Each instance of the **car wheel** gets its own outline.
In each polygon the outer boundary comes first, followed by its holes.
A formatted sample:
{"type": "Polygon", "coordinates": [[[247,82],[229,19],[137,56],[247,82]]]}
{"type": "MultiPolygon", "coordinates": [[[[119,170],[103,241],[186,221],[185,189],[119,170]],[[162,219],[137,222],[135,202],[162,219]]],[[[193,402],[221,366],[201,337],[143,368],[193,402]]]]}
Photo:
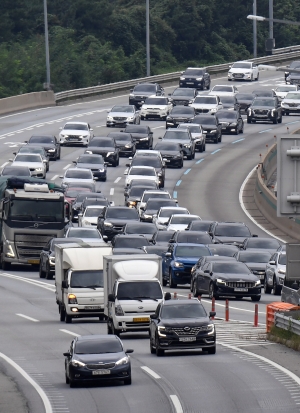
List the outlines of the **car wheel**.
{"type": "Polygon", "coordinates": [[[281,124],[282,122],[282,116],[278,119],[278,123],[281,124]]]}
{"type": "Polygon", "coordinates": [[[50,269],[49,264],[50,263],[46,264],[46,268],[45,277],[47,280],[52,279],[53,279],[53,274],[50,273],[50,269]]]}
{"type": "Polygon", "coordinates": [[[65,323],[68,324],[72,323],[72,317],[66,313],[65,314],[65,323]]]}
{"type": "Polygon", "coordinates": [[[244,127],[243,125],[239,132],[241,134],[245,133],[244,132],[244,127]]]}
{"type": "Polygon", "coordinates": [[[273,290],[272,288],[273,295],[280,295],[281,293],[281,286],[277,284],[276,278],[274,275],[273,282],[273,290]]]}
{"type": "Polygon", "coordinates": [[[139,119],[144,120],[144,116],[140,116],[142,117],[139,119]]]}
{"type": "Polygon", "coordinates": [[[164,356],[164,350],[159,348],[158,339],[157,337],[156,340],[156,354],[159,358],[160,357],[164,356]]]}
{"type": "Polygon", "coordinates": [[[290,114],[290,112],[289,111],[285,111],[285,115],[289,116],[290,114]]]}
{"type": "Polygon", "coordinates": [[[264,293],[266,294],[270,294],[272,289],[268,284],[267,282],[267,278],[265,275],[264,282],[264,293]]]}
{"type": "Polygon", "coordinates": [[[208,354],[216,354],[216,345],[214,346],[206,349],[206,350],[208,354]]]}
{"type": "Polygon", "coordinates": [[[69,380],[69,381],[70,388],[75,388],[76,386],[75,382],[73,380],[69,380]]]}
{"type": "Polygon", "coordinates": [[[236,127],[235,131],[235,135],[238,135],[239,134],[238,127],[236,127]]]}
{"type": "Polygon", "coordinates": [[[151,354],[155,354],[156,352],[155,346],[154,348],[153,346],[151,336],[150,334],[150,341],[149,339],[150,343],[150,352],[151,354]]]}
{"type": "Polygon", "coordinates": [[[251,124],[252,122],[250,118],[248,116],[247,118],[247,124],[251,124]]]}
{"type": "Polygon", "coordinates": [[[196,286],[194,282],[193,289],[193,293],[194,297],[199,297],[197,296],[201,295],[196,286]]]}
{"type": "Polygon", "coordinates": [[[259,71],[256,78],[256,81],[260,80],[259,79],[259,71]]]}
{"type": "Polygon", "coordinates": [[[176,288],[177,286],[177,285],[173,280],[172,275],[172,271],[170,268],[169,273],[169,287],[172,288],[176,288]]]}
{"type": "MultiPolygon", "coordinates": [[[[39,269],[39,278],[45,278],[46,277],[46,273],[42,270],[42,266],[40,264],[39,269]]],[[[2,269],[4,269],[3,266],[2,264],[2,269]]]]}
{"type": "Polygon", "coordinates": [[[66,314],[64,306],[61,304],[59,304],[60,322],[61,320],[62,322],[65,321],[65,316],[66,314]]]}
{"type": "Polygon", "coordinates": [[[183,166],[184,164],[183,158],[179,167],[180,170],[183,166]]]}
{"type": "Polygon", "coordinates": [[[220,134],[219,139],[219,143],[223,142],[222,141],[222,134],[220,134]]]}
{"type": "Polygon", "coordinates": [[[201,148],[200,146],[198,150],[201,154],[203,151],[203,145],[202,143],[201,148]]]}
{"type": "Polygon", "coordinates": [[[115,328],[113,322],[112,323],[112,334],[118,336],[116,337],[120,337],[120,332],[121,332],[120,330],[115,328]]]}
{"type": "Polygon", "coordinates": [[[132,384],[132,380],[131,376],[125,379],[124,380],[124,385],[131,385],[132,384]]]}
{"type": "Polygon", "coordinates": [[[213,142],[216,144],[220,141],[219,140],[217,136],[215,137],[213,142]]]}
{"type": "Polygon", "coordinates": [[[277,124],[278,123],[278,119],[276,117],[273,121],[273,124],[277,124]]]}
{"type": "Polygon", "coordinates": [[[65,380],[66,384],[70,384],[70,381],[67,375],[67,373],[65,373],[65,380]]]}
{"type": "Polygon", "coordinates": [[[187,155],[187,160],[192,160],[193,159],[192,154],[191,155],[187,155]]]}
{"type": "Polygon", "coordinates": [[[162,284],[164,286],[168,285],[167,284],[167,280],[164,278],[163,277],[162,284]]]}
{"type": "Polygon", "coordinates": [[[253,73],[251,76],[250,82],[253,82],[253,73]]]}
{"type": "Polygon", "coordinates": [[[251,299],[253,302],[257,302],[260,301],[261,297],[261,295],[257,295],[259,296],[252,296],[251,299]]]}
{"type": "Polygon", "coordinates": [[[215,289],[213,283],[211,282],[209,286],[209,297],[210,299],[214,298],[217,299],[220,297],[215,293],[215,289]]]}
{"type": "Polygon", "coordinates": [[[107,333],[108,335],[112,335],[113,334],[110,322],[109,321],[108,319],[107,321],[107,333]]]}

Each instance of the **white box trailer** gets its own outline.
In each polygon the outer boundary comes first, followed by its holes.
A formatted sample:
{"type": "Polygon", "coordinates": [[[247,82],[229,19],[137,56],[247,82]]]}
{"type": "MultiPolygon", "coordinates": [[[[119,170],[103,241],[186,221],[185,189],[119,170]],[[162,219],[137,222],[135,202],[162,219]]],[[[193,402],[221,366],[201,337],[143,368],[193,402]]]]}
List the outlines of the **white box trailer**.
{"type": "Polygon", "coordinates": [[[163,293],[161,285],[162,279],[162,258],[154,254],[150,254],[145,257],[132,254],[134,255],[113,255],[104,257],[104,311],[107,318],[107,328],[108,334],[114,334],[119,336],[121,332],[149,331],[150,315],[156,311],[157,305],[163,300],[163,293]]]}
{"type": "Polygon", "coordinates": [[[104,299],[103,276],[103,256],[112,253],[112,248],[102,244],[72,243],[68,244],[59,244],[55,246],[56,251],[55,268],[56,301],[59,307],[60,321],[64,321],[71,324],[72,318],[93,317],[98,317],[103,320],[104,314],[104,299]]]}

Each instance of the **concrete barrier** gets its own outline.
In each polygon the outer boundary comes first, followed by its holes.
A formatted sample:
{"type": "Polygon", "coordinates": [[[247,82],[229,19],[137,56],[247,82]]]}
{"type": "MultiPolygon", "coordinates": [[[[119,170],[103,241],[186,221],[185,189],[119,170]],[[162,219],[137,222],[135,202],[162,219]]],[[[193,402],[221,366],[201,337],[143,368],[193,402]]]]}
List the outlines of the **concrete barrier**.
{"type": "Polygon", "coordinates": [[[0,99],[0,114],[10,113],[11,112],[15,112],[28,109],[49,106],[56,106],[55,97],[53,91],[44,91],[42,92],[36,92],[0,99]]]}

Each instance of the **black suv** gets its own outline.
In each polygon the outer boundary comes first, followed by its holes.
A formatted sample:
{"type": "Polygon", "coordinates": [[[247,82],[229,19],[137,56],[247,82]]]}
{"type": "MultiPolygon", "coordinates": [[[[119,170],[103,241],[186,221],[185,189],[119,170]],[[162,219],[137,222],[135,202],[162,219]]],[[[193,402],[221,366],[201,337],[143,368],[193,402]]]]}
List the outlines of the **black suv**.
{"type": "Polygon", "coordinates": [[[155,83],[139,83],[141,84],[137,84],[134,88],[130,90],[129,101],[129,105],[135,105],[138,109],[145,102],[146,98],[152,95],[161,96],[165,95],[164,94],[164,90],[159,84],[155,83]]]}
{"type": "Polygon", "coordinates": [[[170,112],[166,119],[166,129],[171,128],[177,127],[180,123],[194,123],[195,113],[195,109],[192,107],[179,105],[174,107],[173,108],[170,112]]]}
{"type": "Polygon", "coordinates": [[[194,119],[193,123],[197,123],[201,125],[203,130],[203,132],[206,136],[206,142],[211,141],[217,144],[217,143],[222,141],[222,126],[218,119],[215,115],[209,115],[206,114],[202,115],[197,115],[194,119]]]}
{"type": "MultiPolygon", "coordinates": [[[[300,69],[300,61],[294,61],[288,66],[286,67],[290,69],[296,69],[294,68],[300,69]]],[[[286,83],[290,83],[290,79],[287,79],[290,77],[291,73],[290,71],[287,71],[283,74],[285,74],[285,79],[286,83]]],[[[299,76],[299,72],[297,75],[299,76]]],[[[295,71],[294,74],[296,74],[295,71]]]]}
{"type": "Polygon", "coordinates": [[[154,150],[159,150],[163,159],[164,159],[167,167],[174,167],[181,168],[183,167],[184,159],[184,154],[182,148],[182,144],[178,143],[169,142],[165,142],[159,141],[155,146],[154,150]]]}
{"type": "Polygon", "coordinates": [[[217,114],[218,119],[221,124],[222,129],[222,133],[233,133],[237,135],[240,133],[243,133],[244,129],[244,122],[242,117],[239,111],[231,110],[220,110],[217,114]]]}
{"type": "Polygon", "coordinates": [[[108,134],[108,137],[115,139],[116,145],[119,149],[119,154],[125,156],[134,156],[134,155],[136,151],[136,145],[130,133],[118,132],[112,132],[108,134]]]}
{"type": "Polygon", "coordinates": [[[211,354],[216,354],[216,335],[215,326],[210,317],[215,316],[216,312],[210,312],[208,316],[202,304],[197,300],[193,300],[184,299],[182,300],[167,300],[160,303],[157,308],[155,314],[150,314],[150,352],[159,356],[163,356],[166,350],[172,350],[201,349],[211,354]]]}
{"type": "Polygon", "coordinates": [[[173,93],[168,95],[170,101],[174,106],[178,105],[182,105],[187,106],[190,104],[192,104],[194,100],[197,95],[197,91],[196,89],[186,88],[176,88],[173,92],[173,93]]]}
{"type": "Polygon", "coordinates": [[[125,131],[121,130],[121,132],[130,133],[134,142],[136,146],[136,149],[152,149],[153,147],[153,133],[148,125],[135,125],[131,124],[126,126],[125,131]]]}
{"type": "Polygon", "coordinates": [[[248,227],[244,223],[240,222],[214,222],[210,227],[208,231],[209,235],[212,237],[213,243],[217,244],[221,243],[226,244],[231,244],[241,247],[245,239],[252,236],[250,231],[248,227]]]}
{"type": "Polygon", "coordinates": [[[247,111],[247,123],[249,124],[257,121],[272,122],[273,124],[282,123],[283,110],[282,109],[281,104],[278,99],[278,97],[256,97],[250,106],[247,111]]]}
{"type": "Polygon", "coordinates": [[[198,68],[188,67],[182,74],[180,77],[179,84],[180,87],[190,87],[202,90],[206,89],[210,89],[211,81],[209,73],[208,73],[206,68],[198,68]]]}
{"type": "Polygon", "coordinates": [[[98,218],[97,228],[101,233],[103,237],[106,241],[111,241],[114,236],[118,234],[123,233],[124,228],[128,221],[139,221],[139,216],[137,210],[133,208],[114,206],[110,207],[106,207],[98,218]]]}
{"type": "Polygon", "coordinates": [[[94,154],[99,154],[103,156],[105,162],[110,164],[115,167],[119,165],[119,150],[114,139],[109,137],[94,137],[89,143],[85,153],[94,154]]]}
{"type": "Polygon", "coordinates": [[[59,160],[61,155],[61,149],[60,144],[56,137],[53,135],[33,135],[29,140],[24,142],[29,144],[27,145],[41,146],[44,148],[47,154],[51,160],[59,160]]]}

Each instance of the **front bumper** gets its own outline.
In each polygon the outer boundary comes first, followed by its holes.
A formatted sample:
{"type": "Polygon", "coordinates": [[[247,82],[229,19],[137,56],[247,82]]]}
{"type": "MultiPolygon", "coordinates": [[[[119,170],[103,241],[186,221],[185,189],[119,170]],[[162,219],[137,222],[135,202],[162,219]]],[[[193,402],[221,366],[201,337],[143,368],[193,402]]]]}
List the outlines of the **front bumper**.
{"type": "Polygon", "coordinates": [[[75,318],[96,317],[98,317],[104,313],[104,304],[101,304],[93,306],[88,306],[76,304],[67,304],[66,307],[66,313],[71,316],[75,318]],[[98,308],[93,308],[93,307],[97,307],[98,308]]]}
{"type": "Polygon", "coordinates": [[[90,138],[88,137],[73,136],[69,136],[67,137],[60,137],[60,145],[81,145],[85,146],[88,145],[90,138]]]}
{"type": "Polygon", "coordinates": [[[202,349],[213,347],[216,345],[216,337],[215,333],[212,335],[208,335],[207,333],[203,334],[198,334],[195,338],[190,336],[184,337],[177,336],[173,333],[174,334],[166,334],[166,337],[158,337],[158,343],[159,349],[170,350],[191,349],[204,348],[202,349]],[[188,340],[186,341],[179,341],[182,340],[188,340]]]}
{"type": "Polygon", "coordinates": [[[203,80],[199,81],[191,79],[187,80],[180,80],[179,83],[179,87],[183,87],[186,88],[190,87],[191,88],[202,89],[204,85],[204,81],[203,80]]]}
{"type": "Polygon", "coordinates": [[[252,76],[254,79],[253,73],[228,73],[228,79],[231,80],[251,80],[252,76]]]}
{"type": "Polygon", "coordinates": [[[134,139],[135,144],[137,149],[149,149],[150,145],[150,138],[146,139],[148,140],[134,139]]]}
{"type": "Polygon", "coordinates": [[[206,142],[209,141],[214,141],[216,140],[218,136],[218,132],[212,132],[208,130],[206,132],[206,142]]]}
{"type": "Polygon", "coordinates": [[[70,364],[69,371],[69,377],[71,381],[96,381],[103,380],[101,381],[116,380],[123,380],[131,376],[131,372],[130,363],[129,364],[114,367],[110,369],[107,369],[111,372],[108,374],[93,374],[93,370],[86,367],[75,367],[70,364]]]}
{"type": "Polygon", "coordinates": [[[226,125],[222,126],[222,133],[226,133],[230,134],[231,133],[235,133],[237,129],[237,124],[236,126],[228,125],[224,126],[226,125]]]}
{"type": "Polygon", "coordinates": [[[104,172],[96,171],[92,171],[94,178],[101,179],[106,179],[107,175],[107,171],[105,170],[104,172]]]}
{"type": "Polygon", "coordinates": [[[166,159],[165,163],[167,167],[177,167],[181,166],[182,162],[182,157],[166,158],[164,156],[162,157],[166,159]]]}
{"type": "Polygon", "coordinates": [[[239,288],[238,292],[236,288],[225,286],[221,286],[218,284],[214,284],[215,286],[215,292],[220,296],[225,296],[246,297],[252,297],[261,295],[261,284],[257,287],[249,287],[239,288]],[[244,289],[244,291],[240,291],[242,289],[244,289]]]}
{"type": "Polygon", "coordinates": [[[148,331],[150,326],[150,317],[149,313],[145,314],[146,313],[135,313],[134,315],[126,316],[128,315],[120,316],[115,316],[113,320],[109,319],[108,323],[113,323],[115,328],[120,330],[124,332],[131,331],[148,331]],[[139,319],[142,321],[137,321],[137,319],[139,319]]]}
{"type": "Polygon", "coordinates": [[[127,120],[127,118],[123,119],[116,120],[116,119],[111,120],[107,120],[106,123],[107,126],[126,126],[128,124],[133,124],[134,121],[132,120],[127,120]]]}
{"type": "Polygon", "coordinates": [[[193,265],[182,267],[172,267],[172,277],[173,281],[177,284],[190,284],[191,278],[191,270],[194,264],[193,265]]]}

